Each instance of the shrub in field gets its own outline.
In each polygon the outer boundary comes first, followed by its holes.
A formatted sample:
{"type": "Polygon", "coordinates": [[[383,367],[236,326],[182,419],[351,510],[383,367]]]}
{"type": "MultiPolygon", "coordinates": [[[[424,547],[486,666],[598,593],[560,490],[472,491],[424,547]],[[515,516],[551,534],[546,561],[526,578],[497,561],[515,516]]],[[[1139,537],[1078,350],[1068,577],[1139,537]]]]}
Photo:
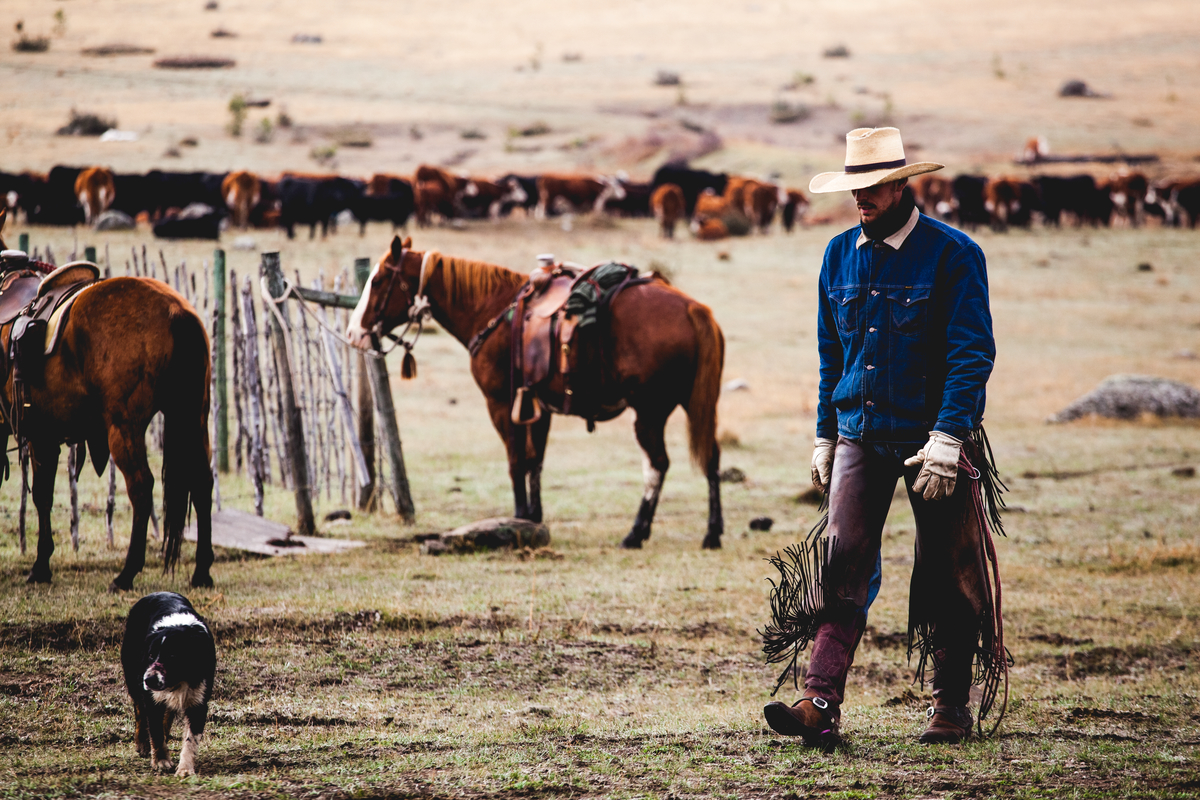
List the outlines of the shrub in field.
{"type": "Polygon", "coordinates": [[[233,96],[229,102],[228,107],[231,118],[226,128],[232,137],[241,137],[247,112],[247,107],[245,99],[241,93],[233,96]]]}
{"type": "Polygon", "coordinates": [[[57,135],[68,136],[99,136],[111,129],[117,127],[117,119],[107,119],[93,113],[81,113],[72,108],[68,124],[56,130],[57,135]]]}

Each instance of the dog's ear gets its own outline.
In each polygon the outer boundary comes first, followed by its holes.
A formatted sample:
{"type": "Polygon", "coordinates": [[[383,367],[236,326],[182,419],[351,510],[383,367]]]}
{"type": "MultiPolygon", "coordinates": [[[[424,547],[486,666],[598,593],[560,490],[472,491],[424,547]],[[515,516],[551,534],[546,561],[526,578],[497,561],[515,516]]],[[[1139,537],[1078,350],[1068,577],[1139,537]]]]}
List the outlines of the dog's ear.
{"type": "Polygon", "coordinates": [[[394,236],[390,249],[391,260],[394,265],[398,267],[403,266],[401,265],[403,251],[406,246],[404,241],[402,241],[398,235],[394,236]]]}

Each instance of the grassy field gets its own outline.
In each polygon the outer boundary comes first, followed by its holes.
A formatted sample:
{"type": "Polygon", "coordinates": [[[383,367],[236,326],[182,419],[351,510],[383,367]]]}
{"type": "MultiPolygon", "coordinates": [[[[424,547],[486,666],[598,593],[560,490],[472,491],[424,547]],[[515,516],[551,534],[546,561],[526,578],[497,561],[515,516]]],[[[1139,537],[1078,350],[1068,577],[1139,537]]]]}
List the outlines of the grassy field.
{"type": "MultiPolygon", "coordinates": [[[[415,233],[416,245],[528,269],[539,251],[586,263],[610,256],[667,269],[680,287],[712,306],[729,342],[725,379],[744,378],[750,389],[725,394],[720,407],[725,464],[745,471],[745,483],[723,484],[727,531],[723,551],[702,552],[705,482],[687,463],[682,414],[667,429],[674,462],[646,550],[619,550],[641,494],[640,457],[627,415],[587,433],[581,420],[558,418],[551,434],[544,493],[554,552],[535,559],[508,554],[422,557],[411,537],[512,510],[503,452],[467,371],[466,349],[443,333],[421,339],[417,381],[393,382],[418,522],[406,528],[393,515],[362,516],[323,533],[364,539],[370,546],[338,557],[262,559],[222,550],[212,591],[189,591],[185,575],[163,576],[155,553],[132,594],[105,592],[123,557],[128,511],[119,501],[117,550],[105,549],[101,513],[106,480],[84,471],[81,551],[73,553],[66,532],[66,480],[60,480],[54,584],[28,588],[23,581],[32,559],[16,547],[17,486],[10,480],[0,492],[0,796],[611,797],[1193,797],[1200,786],[1200,680],[1198,676],[1200,505],[1197,480],[1172,471],[1200,463],[1200,428],[1177,422],[1044,424],[1043,419],[1115,372],[1155,374],[1199,384],[1200,290],[1194,233],[1160,229],[976,234],[988,257],[999,357],[989,389],[988,428],[1009,493],[1008,538],[999,542],[1009,646],[1015,659],[1009,714],[995,738],[937,750],[916,745],[928,702],[903,655],[914,522],[902,501],[895,505],[884,536],[884,585],[851,678],[844,714],[845,746],[826,755],[766,731],[760,712],[777,671],[762,662],[755,630],[767,620],[767,556],[804,535],[818,511],[796,499],[806,489],[816,393],[815,282],[830,226],[709,245],[657,240],[651,222],[579,220],[574,228],[517,221],[415,233]],[[133,750],[133,722],[116,658],[125,614],[139,595],[160,588],[185,592],[214,625],[221,659],[211,721],[192,780],[156,777],[133,750]],[[763,514],[777,520],[770,533],[748,531],[747,521],[763,514]]],[[[285,268],[310,277],[383,252],[391,232],[373,226],[364,240],[348,232],[314,244],[256,232],[260,249],[280,248],[285,268]]],[[[146,234],[80,234],[79,244],[108,245],[115,266],[146,234]]],[[[32,242],[66,254],[76,245],[71,231],[33,229],[32,242]]],[[[252,498],[246,481],[230,475],[221,481],[225,504],[248,510],[252,498]]],[[[165,258],[197,266],[212,254],[202,246],[169,244],[165,258]]],[[[289,521],[292,499],[277,489],[268,494],[268,515],[289,521]]],[[[234,251],[229,265],[252,274],[258,255],[234,251]]]]}

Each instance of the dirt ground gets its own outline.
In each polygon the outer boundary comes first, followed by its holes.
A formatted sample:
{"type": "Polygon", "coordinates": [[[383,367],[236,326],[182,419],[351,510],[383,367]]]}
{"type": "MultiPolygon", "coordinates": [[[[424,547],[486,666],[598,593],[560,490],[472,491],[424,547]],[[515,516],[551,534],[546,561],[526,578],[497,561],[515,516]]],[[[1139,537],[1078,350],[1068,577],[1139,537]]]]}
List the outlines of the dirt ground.
{"type": "MultiPolygon", "coordinates": [[[[722,551],[702,552],[706,482],[687,464],[683,415],[667,426],[673,464],[646,549],[619,550],[642,493],[641,460],[627,414],[588,433],[581,419],[555,419],[543,492],[555,559],[503,554],[437,558],[421,555],[413,537],[512,511],[502,445],[489,424],[462,345],[441,332],[421,338],[418,380],[400,383],[398,358],[390,367],[418,522],[407,528],[392,514],[361,515],[321,533],[365,540],[369,546],[334,558],[262,558],[219,550],[214,590],[187,589],[186,570],[163,576],[154,542],[133,593],[107,594],[127,545],[128,505],[118,497],[115,551],[103,544],[107,476],[82,473],[80,551],[69,546],[66,479],[58,480],[53,585],[26,587],[31,557],[17,547],[18,484],[0,487],[0,797],[790,797],[1194,797],[1200,784],[1200,505],[1197,500],[1200,428],[1178,420],[1043,422],[1112,373],[1154,374],[1200,386],[1200,282],[1195,231],[1161,229],[974,231],[987,257],[998,348],[986,423],[1010,495],[1001,558],[1012,688],[1006,721],[993,738],[944,749],[916,745],[929,699],[905,654],[914,519],[898,500],[883,535],[884,585],[852,673],[844,715],[845,745],[830,753],[808,750],[767,730],[761,711],[778,670],[760,658],[772,554],[805,535],[820,513],[805,501],[816,397],[815,288],[821,254],[835,224],[711,244],[658,239],[651,221],[577,219],[573,228],[520,219],[412,231],[418,247],[530,269],[540,251],[585,263],[613,257],[669,272],[677,286],[711,306],[727,338],[725,378],[749,385],[721,397],[722,465],[743,470],[746,481],[722,484],[726,529],[722,551]],[[155,776],[133,750],[133,723],[115,652],[130,604],[150,590],[184,591],[213,625],[221,657],[212,717],[192,780],[155,776]],[[768,533],[747,528],[760,515],[776,520],[768,533]]],[[[335,167],[346,174],[409,170],[425,160],[483,173],[622,168],[643,178],[673,150],[700,147],[698,128],[714,130],[724,144],[695,163],[754,175],[777,171],[793,186],[840,162],[846,128],[886,120],[901,126],[911,153],[960,169],[1002,170],[1028,135],[1046,134],[1054,152],[1160,152],[1155,174],[1200,174],[1195,124],[1200,93],[1200,20],[1187,3],[799,3],[609,3],[482,2],[294,4],[191,0],[189,5],[73,1],[5,3],[0,22],[52,37],[48,54],[0,53],[0,169],[100,162],[122,169],[316,169],[310,150],[369,133],[371,147],[338,147],[335,167]],[[139,141],[107,143],[53,135],[73,108],[116,117],[139,141]],[[154,57],[190,53],[231,56],[232,70],[173,72],[151,68],[154,57]],[[233,93],[272,99],[237,140],[224,131],[233,93]],[[156,47],[155,55],[90,58],[79,50],[116,41],[156,47]],[[773,126],[766,116],[777,99],[811,106],[807,121],[773,126]],[[296,123],[261,145],[249,134],[284,106],[296,123]],[[1054,95],[1066,79],[1081,78],[1111,99],[1063,100],[1054,95]],[[651,85],[659,69],[680,72],[683,88],[651,85]],[[850,58],[822,58],[822,50],[841,43],[850,58]],[[321,44],[291,43],[295,33],[323,36],[321,44]],[[550,133],[509,135],[541,121],[550,133]]],[[[229,266],[245,279],[268,249],[308,280],[382,253],[393,232],[377,224],[314,241],[255,230],[255,251],[228,249],[229,266]]],[[[119,273],[132,246],[199,269],[212,261],[211,243],[154,243],[148,230],[106,233],[9,225],[61,257],[94,244],[119,273]]],[[[254,491],[242,475],[222,475],[223,502],[248,511],[254,491]]],[[[295,514],[291,495],[274,485],[267,490],[267,516],[287,521],[295,514]]],[[[317,498],[318,515],[345,505],[336,494],[317,498]]]]}

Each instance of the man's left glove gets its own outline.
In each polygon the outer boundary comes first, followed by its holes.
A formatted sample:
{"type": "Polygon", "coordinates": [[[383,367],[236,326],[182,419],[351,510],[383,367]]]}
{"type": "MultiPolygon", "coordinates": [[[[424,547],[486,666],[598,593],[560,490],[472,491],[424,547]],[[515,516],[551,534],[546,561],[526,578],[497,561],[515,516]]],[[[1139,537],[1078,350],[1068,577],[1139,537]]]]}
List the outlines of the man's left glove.
{"type": "Polygon", "coordinates": [[[942,499],[953,494],[958,471],[958,463],[962,445],[961,441],[940,431],[931,431],[929,440],[915,455],[904,462],[904,466],[921,466],[913,485],[913,490],[921,494],[925,500],[932,501],[942,499]]]}

